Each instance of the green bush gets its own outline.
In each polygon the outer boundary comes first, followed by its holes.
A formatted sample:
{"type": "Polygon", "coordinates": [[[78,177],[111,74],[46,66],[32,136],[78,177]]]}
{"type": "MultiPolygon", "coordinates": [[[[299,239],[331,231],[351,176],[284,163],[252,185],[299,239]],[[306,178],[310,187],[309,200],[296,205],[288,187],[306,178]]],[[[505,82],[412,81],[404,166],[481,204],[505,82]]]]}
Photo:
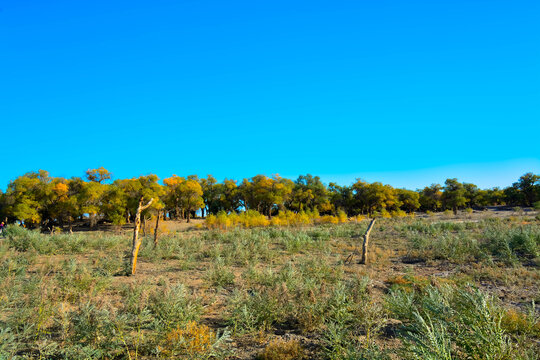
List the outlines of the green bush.
{"type": "Polygon", "coordinates": [[[149,309],[155,318],[157,327],[169,330],[185,324],[189,321],[198,321],[202,312],[202,306],[199,300],[190,295],[184,285],[181,284],[156,290],[150,294],[148,304],[149,309]]]}
{"type": "Polygon", "coordinates": [[[524,260],[540,256],[540,228],[536,225],[528,225],[517,227],[512,227],[499,224],[485,228],[483,235],[484,243],[484,248],[493,255],[503,261],[510,263],[520,260],[524,260]]]}
{"type": "Polygon", "coordinates": [[[387,300],[389,307],[393,314],[403,321],[401,333],[405,340],[405,344],[402,350],[406,358],[439,359],[473,359],[484,360],[517,358],[512,340],[501,325],[503,310],[494,298],[479,290],[470,287],[458,288],[447,286],[436,287],[428,286],[425,290],[409,293],[402,290],[392,290],[387,300]]]}
{"type": "Polygon", "coordinates": [[[219,287],[223,287],[227,286],[234,285],[235,277],[234,273],[230,269],[224,265],[222,261],[218,258],[212,267],[209,268],[205,275],[207,280],[213,286],[219,287]]]}
{"type": "Polygon", "coordinates": [[[463,263],[484,258],[485,256],[482,252],[477,240],[468,234],[462,233],[455,234],[447,232],[444,232],[434,236],[427,235],[420,233],[409,233],[408,235],[412,251],[409,256],[414,255],[423,259],[433,259],[446,260],[458,263],[463,263]]]}
{"type": "Polygon", "coordinates": [[[36,230],[29,230],[23,227],[15,225],[8,225],[5,231],[5,235],[10,248],[22,252],[34,250],[41,254],[49,254],[54,253],[55,249],[54,245],[49,243],[48,238],[42,235],[36,230]]]}

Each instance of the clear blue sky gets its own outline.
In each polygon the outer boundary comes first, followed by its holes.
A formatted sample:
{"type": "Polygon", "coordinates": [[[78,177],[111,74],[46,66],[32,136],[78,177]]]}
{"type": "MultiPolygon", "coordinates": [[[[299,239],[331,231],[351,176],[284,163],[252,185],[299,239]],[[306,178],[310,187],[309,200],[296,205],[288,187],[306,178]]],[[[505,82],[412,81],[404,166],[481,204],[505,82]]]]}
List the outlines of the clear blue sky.
{"type": "Polygon", "coordinates": [[[262,173],[293,177],[306,172],[346,184],[359,177],[414,189],[453,176],[487,187],[509,185],[526,171],[540,172],[540,1],[459,0],[449,1],[194,1],[9,0],[0,2],[0,188],[5,189],[9,180],[32,170],[45,169],[55,176],[82,176],[86,169],[105,166],[119,178],[155,173],[159,176],[198,174],[240,179],[262,173]]]}

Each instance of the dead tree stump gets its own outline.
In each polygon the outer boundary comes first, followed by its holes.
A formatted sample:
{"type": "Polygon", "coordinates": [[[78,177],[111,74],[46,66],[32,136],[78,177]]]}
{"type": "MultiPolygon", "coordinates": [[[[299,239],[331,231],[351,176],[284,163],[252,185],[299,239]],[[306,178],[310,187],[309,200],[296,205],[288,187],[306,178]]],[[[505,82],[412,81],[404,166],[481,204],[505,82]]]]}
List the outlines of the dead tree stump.
{"type": "Polygon", "coordinates": [[[156,248],[158,244],[158,240],[159,224],[161,213],[158,209],[156,217],[156,222],[154,232],[154,248],[156,248]]]}
{"type": "Polygon", "coordinates": [[[372,219],[371,223],[370,223],[364,236],[362,250],[362,256],[360,262],[362,264],[367,264],[368,262],[368,251],[369,239],[370,233],[374,225],[376,219],[372,219]]]}
{"type": "MultiPolygon", "coordinates": [[[[367,257],[369,241],[369,236],[375,222],[375,219],[372,219],[372,220],[368,226],[366,232],[363,236],[363,242],[362,247],[363,245],[360,263],[363,264],[367,264],[367,257]]],[[[358,249],[359,248],[355,248],[355,250],[346,258],[345,263],[346,264],[351,264],[355,255],[355,254],[359,254],[358,249]]]]}
{"type": "Polygon", "coordinates": [[[143,205],[143,197],[141,196],[139,200],[138,207],[136,213],[135,220],[135,224],[133,238],[132,250],[130,259],[131,275],[134,275],[136,271],[137,258],[138,254],[142,241],[139,237],[139,233],[141,221],[141,213],[152,204],[153,198],[145,205],[143,205]]]}

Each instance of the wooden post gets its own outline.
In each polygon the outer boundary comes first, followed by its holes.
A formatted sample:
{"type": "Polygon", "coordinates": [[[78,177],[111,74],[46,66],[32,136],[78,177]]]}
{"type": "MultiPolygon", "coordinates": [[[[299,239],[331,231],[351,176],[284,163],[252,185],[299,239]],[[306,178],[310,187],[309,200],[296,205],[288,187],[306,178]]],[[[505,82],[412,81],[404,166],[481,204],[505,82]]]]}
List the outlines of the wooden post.
{"type": "Polygon", "coordinates": [[[374,225],[376,219],[372,219],[371,223],[370,223],[366,232],[364,236],[362,251],[362,257],[360,263],[363,264],[367,264],[368,262],[367,256],[368,254],[369,236],[372,229],[374,225]]]}
{"type": "Polygon", "coordinates": [[[154,248],[156,248],[158,244],[158,240],[159,222],[161,214],[161,211],[158,210],[157,212],[155,229],[154,232],[154,248]]]}
{"type": "Polygon", "coordinates": [[[136,212],[135,221],[134,233],[133,238],[132,250],[130,262],[131,270],[131,275],[134,275],[136,271],[137,258],[139,250],[141,245],[141,241],[138,236],[140,227],[141,219],[141,213],[152,204],[153,198],[145,205],[143,205],[143,196],[141,196],[139,200],[138,207],[136,212]]]}

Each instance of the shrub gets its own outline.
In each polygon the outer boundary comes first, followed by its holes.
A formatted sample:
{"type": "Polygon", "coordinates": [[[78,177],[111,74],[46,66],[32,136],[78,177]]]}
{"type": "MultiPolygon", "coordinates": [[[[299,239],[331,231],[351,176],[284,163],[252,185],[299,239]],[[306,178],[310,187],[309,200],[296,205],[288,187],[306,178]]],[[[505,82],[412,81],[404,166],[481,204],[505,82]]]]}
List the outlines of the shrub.
{"type": "Polygon", "coordinates": [[[510,333],[531,335],[533,336],[540,337],[540,319],[537,313],[535,307],[533,303],[528,314],[526,314],[514,309],[510,309],[505,311],[501,320],[501,325],[506,331],[510,333]]]}
{"type": "Polygon", "coordinates": [[[157,322],[156,326],[168,329],[172,329],[185,324],[189,321],[197,321],[202,313],[202,306],[196,299],[188,295],[185,285],[176,285],[174,286],[157,290],[150,294],[149,301],[149,309],[155,317],[157,322]]]}
{"type": "Polygon", "coordinates": [[[293,340],[274,339],[267,344],[262,352],[256,357],[261,360],[296,360],[305,358],[305,354],[303,349],[298,340],[291,339],[293,340]]]}
{"type": "Polygon", "coordinates": [[[458,263],[463,263],[468,261],[482,259],[484,256],[476,239],[467,234],[453,234],[446,232],[435,236],[427,236],[419,233],[410,235],[409,239],[411,246],[411,251],[408,256],[415,257],[417,256],[423,259],[434,259],[447,260],[458,263]]]}
{"type": "Polygon", "coordinates": [[[207,271],[206,276],[207,280],[209,281],[211,285],[218,287],[223,287],[234,284],[235,276],[233,272],[229,268],[225,267],[222,260],[218,258],[214,265],[207,271]]]}
{"type": "Polygon", "coordinates": [[[206,359],[217,354],[224,340],[228,337],[228,332],[219,336],[207,326],[190,320],[185,326],[178,326],[167,333],[163,345],[159,348],[163,354],[170,357],[187,357],[190,359],[206,359]]]}
{"type": "Polygon", "coordinates": [[[399,209],[391,212],[391,217],[397,218],[406,217],[407,215],[408,214],[404,211],[400,209],[399,209]]]}
{"type": "Polygon", "coordinates": [[[338,210],[337,215],[337,217],[339,221],[339,223],[344,223],[348,221],[348,218],[346,213],[342,210],[338,210]]]}
{"type": "Polygon", "coordinates": [[[339,219],[336,217],[329,215],[323,215],[325,216],[321,216],[318,220],[319,223],[324,224],[335,224],[339,223],[339,219]]]}
{"type": "Polygon", "coordinates": [[[235,291],[229,301],[230,314],[228,320],[235,333],[241,333],[259,330],[269,330],[273,325],[279,321],[283,321],[286,313],[285,308],[281,306],[277,297],[269,293],[252,291],[246,292],[235,291]]]}
{"type": "Polygon", "coordinates": [[[208,215],[205,222],[208,229],[217,229],[226,230],[232,227],[241,227],[246,228],[274,226],[302,226],[314,224],[331,224],[344,223],[348,221],[346,214],[342,211],[338,211],[336,216],[330,215],[320,216],[317,210],[297,213],[287,210],[281,211],[269,220],[263,215],[254,210],[249,210],[240,214],[232,213],[228,214],[222,211],[216,215],[208,215]]]}
{"type": "Polygon", "coordinates": [[[435,287],[429,286],[422,290],[411,293],[406,293],[401,290],[392,290],[387,301],[392,312],[405,323],[401,330],[405,340],[404,352],[409,356],[426,359],[440,359],[463,358],[460,354],[468,358],[481,360],[514,358],[512,341],[501,324],[503,312],[493,298],[479,290],[471,288],[456,288],[448,286],[435,287]]]}
{"type": "Polygon", "coordinates": [[[21,226],[13,225],[8,225],[5,231],[5,235],[10,248],[21,252],[34,250],[42,254],[48,254],[53,253],[55,249],[53,245],[48,242],[48,237],[40,234],[38,230],[29,230],[21,226]]]}
{"type": "Polygon", "coordinates": [[[540,256],[540,228],[535,225],[516,227],[510,227],[500,224],[496,224],[485,229],[483,236],[485,241],[484,248],[499,259],[508,263],[511,263],[519,259],[523,259],[532,258],[540,256]]]}

